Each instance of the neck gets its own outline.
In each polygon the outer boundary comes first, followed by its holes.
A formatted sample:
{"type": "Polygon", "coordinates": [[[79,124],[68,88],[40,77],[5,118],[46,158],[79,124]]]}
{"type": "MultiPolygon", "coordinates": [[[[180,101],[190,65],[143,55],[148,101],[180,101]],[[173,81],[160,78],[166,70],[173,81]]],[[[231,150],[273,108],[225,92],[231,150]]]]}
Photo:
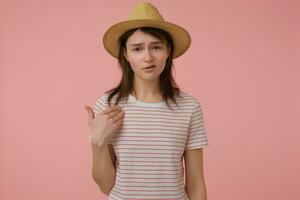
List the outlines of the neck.
{"type": "Polygon", "coordinates": [[[153,81],[154,80],[148,81],[134,79],[133,92],[133,94],[137,99],[145,101],[161,101],[162,99],[162,97],[160,89],[159,80],[153,81]]]}

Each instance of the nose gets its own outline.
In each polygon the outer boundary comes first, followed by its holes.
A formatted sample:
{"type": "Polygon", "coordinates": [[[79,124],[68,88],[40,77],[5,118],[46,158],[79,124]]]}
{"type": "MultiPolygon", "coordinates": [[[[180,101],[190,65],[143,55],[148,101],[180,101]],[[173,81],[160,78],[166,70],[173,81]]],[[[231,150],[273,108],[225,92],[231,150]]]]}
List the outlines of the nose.
{"type": "Polygon", "coordinates": [[[151,62],[153,60],[153,56],[151,51],[148,49],[146,50],[145,51],[145,55],[144,59],[145,57],[145,62],[151,62]]]}

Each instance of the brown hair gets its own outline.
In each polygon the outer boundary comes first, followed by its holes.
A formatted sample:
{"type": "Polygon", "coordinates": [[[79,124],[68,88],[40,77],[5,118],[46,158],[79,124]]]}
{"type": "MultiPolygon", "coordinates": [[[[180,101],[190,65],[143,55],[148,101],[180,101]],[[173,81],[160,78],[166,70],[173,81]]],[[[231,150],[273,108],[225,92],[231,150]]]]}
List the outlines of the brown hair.
{"type": "Polygon", "coordinates": [[[173,41],[171,35],[167,32],[163,30],[151,27],[142,27],[138,28],[132,29],[124,33],[119,39],[119,46],[118,63],[122,71],[122,78],[118,86],[107,91],[104,93],[109,93],[108,102],[109,106],[111,105],[110,101],[113,96],[117,95],[117,99],[114,105],[117,105],[120,100],[124,98],[128,98],[129,94],[133,91],[133,84],[134,74],[129,63],[126,59],[124,55],[124,51],[126,51],[126,44],[127,40],[135,31],[140,30],[145,33],[149,34],[166,43],[170,49],[169,56],[166,61],[166,65],[163,71],[160,75],[160,89],[164,100],[169,107],[168,99],[173,100],[177,106],[175,96],[180,96],[180,89],[177,85],[172,75],[173,63],[173,58],[174,46],[173,41]]]}

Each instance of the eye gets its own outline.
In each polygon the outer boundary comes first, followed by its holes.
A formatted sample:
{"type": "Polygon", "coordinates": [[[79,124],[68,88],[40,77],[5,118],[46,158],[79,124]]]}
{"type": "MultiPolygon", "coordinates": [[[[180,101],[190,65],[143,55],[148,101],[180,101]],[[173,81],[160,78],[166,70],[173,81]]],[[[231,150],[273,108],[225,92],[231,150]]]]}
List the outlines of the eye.
{"type": "Polygon", "coordinates": [[[135,51],[139,51],[141,49],[139,48],[135,48],[131,50],[135,51]]]}
{"type": "Polygon", "coordinates": [[[162,49],[162,47],[160,46],[154,46],[155,49],[162,49]]]}

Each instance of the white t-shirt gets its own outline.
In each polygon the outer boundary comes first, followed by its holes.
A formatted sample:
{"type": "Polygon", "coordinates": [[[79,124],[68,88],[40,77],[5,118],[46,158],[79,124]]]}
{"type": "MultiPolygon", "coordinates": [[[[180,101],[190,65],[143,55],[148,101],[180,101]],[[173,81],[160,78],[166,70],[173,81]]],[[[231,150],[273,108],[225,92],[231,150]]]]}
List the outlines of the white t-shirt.
{"type": "MultiPolygon", "coordinates": [[[[129,95],[127,103],[123,98],[118,104],[125,113],[122,125],[116,134],[114,134],[109,142],[113,147],[116,157],[116,181],[114,186],[109,195],[108,200],[142,199],[189,200],[185,190],[184,179],[183,154],[185,150],[203,148],[208,146],[208,141],[203,118],[201,107],[198,100],[185,92],[181,91],[181,97],[176,97],[179,108],[170,100],[168,101],[174,110],[169,109],[167,105],[164,101],[156,103],[148,103],[137,100],[134,96],[129,95]]],[[[93,108],[96,116],[101,111],[108,107],[107,99],[109,95],[105,93],[95,101],[93,108]]],[[[115,102],[116,96],[114,96],[111,102],[115,102]]]]}

